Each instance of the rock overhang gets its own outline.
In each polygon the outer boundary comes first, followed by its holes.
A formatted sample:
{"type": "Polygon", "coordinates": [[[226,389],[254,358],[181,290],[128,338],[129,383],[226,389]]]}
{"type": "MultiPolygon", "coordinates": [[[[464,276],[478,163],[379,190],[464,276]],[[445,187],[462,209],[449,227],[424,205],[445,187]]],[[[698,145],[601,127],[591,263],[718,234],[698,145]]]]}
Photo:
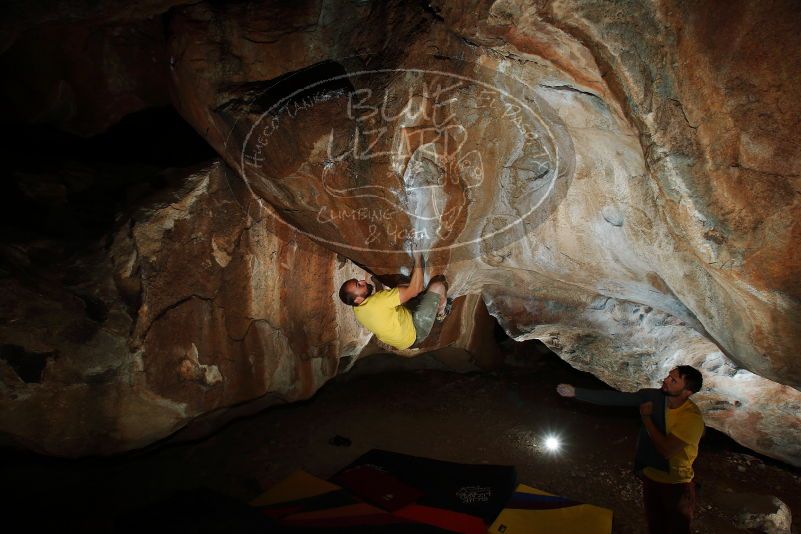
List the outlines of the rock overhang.
{"type": "MultiPolygon", "coordinates": [[[[799,362],[799,259],[792,244],[799,234],[799,156],[787,127],[800,115],[788,65],[799,64],[799,52],[770,49],[799,28],[781,1],[764,13],[739,9],[723,18],[725,35],[739,35],[736,47],[760,52],[733,57],[703,28],[710,15],[706,7],[635,3],[619,10],[603,2],[550,2],[540,5],[501,1],[433,3],[433,12],[401,3],[365,4],[307,3],[291,8],[263,3],[175,7],[166,18],[170,94],[176,108],[228,164],[186,175],[188,185],[205,175],[210,181],[168,209],[151,208],[137,231],[116,236],[115,285],[135,311],[130,361],[121,375],[144,372],[142,391],[176,407],[142,435],[163,436],[200,414],[278,390],[286,400],[309,394],[336,371],[338,357],[355,358],[367,342],[335,302],[323,304],[324,316],[345,322],[322,333],[292,324],[311,312],[287,290],[288,266],[304,265],[319,287],[314,298],[327,302],[330,288],[318,280],[356,274],[342,256],[382,277],[400,272],[407,262],[409,240],[429,250],[429,264],[448,275],[454,295],[481,295],[490,311],[515,338],[538,337],[571,363],[625,389],[653,384],[672,364],[691,360],[705,372],[710,386],[702,400],[711,423],[754,449],[797,464],[799,362]],[[185,262],[171,260],[160,242],[183,235],[200,270],[187,277],[185,262]],[[243,357],[264,380],[245,384],[230,361],[243,357]],[[290,299],[283,316],[256,303],[272,298],[290,299]],[[778,20],[775,32],[742,30],[751,21],[778,20]],[[775,126],[769,133],[759,126],[760,108],[775,126]],[[167,324],[198,336],[169,336],[167,324]],[[208,213],[186,208],[199,197],[208,213]],[[175,213],[193,213],[191,223],[180,223],[175,213]],[[755,59],[784,67],[768,72],[755,59]],[[268,258],[251,247],[268,242],[268,258]],[[221,350],[223,337],[240,344],[221,350]],[[261,349],[273,355],[263,360],[253,355],[261,349]],[[234,197],[219,198],[221,186],[234,197]]],[[[144,443],[132,430],[104,450],[144,443]]],[[[129,416],[117,411],[96,419],[115,424],[129,416]]]]}

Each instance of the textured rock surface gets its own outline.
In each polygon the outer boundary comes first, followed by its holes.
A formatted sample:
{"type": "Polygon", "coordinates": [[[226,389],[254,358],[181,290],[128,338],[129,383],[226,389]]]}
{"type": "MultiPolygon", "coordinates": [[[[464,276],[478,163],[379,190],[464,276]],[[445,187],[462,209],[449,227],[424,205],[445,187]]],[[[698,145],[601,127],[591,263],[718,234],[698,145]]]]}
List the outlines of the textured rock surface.
{"type": "MultiPolygon", "coordinates": [[[[136,421],[137,409],[118,409],[129,398],[101,404],[124,429],[113,435],[121,449],[144,444],[204,413],[272,393],[287,400],[308,396],[348,358],[349,363],[368,341],[333,295],[339,283],[357,270],[337,264],[337,253],[387,280],[405,271],[410,241],[428,250],[429,264],[448,275],[452,294],[469,298],[470,319],[435,342],[483,354],[474,332],[485,332],[480,294],[489,312],[517,339],[539,338],[568,361],[625,390],[652,385],[676,363],[693,363],[704,371],[708,387],[698,397],[709,423],[758,451],[801,466],[801,359],[801,292],[797,243],[801,234],[801,151],[794,135],[801,120],[800,49],[793,45],[801,29],[801,16],[792,1],[726,7],[671,2],[465,0],[422,4],[400,2],[202,3],[174,7],[163,19],[167,32],[160,58],[169,58],[169,86],[174,105],[232,168],[220,187],[225,165],[187,181],[184,193],[119,233],[111,250],[115,287],[128,303],[103,358],[126,368],[119,376],[138,378],[134,399],[146,391],[162,414],[159,424],[136,421]]],[[[5,401],[15,410],[5,426],[34,445],[57,435],[54,419],[26,432],[25,414],[47,403],[32,397],[5,401]]],[[[7,362],[34,354],[43,376],[69,366],[60,348],[17,341],[7,362]]],[[[0,370],[13,382],[12,368],[0,362],[0,370]]],[[[81,306],[65,296],[57,306],[81,306]]],[[[112,269],[99,250],[96,264],[112,269]]],[[[37,301],[22,297],[12,310],[37,301]]],[[[82,400],[62,404],[75,411],[82,400]]]]}
{"type": "Polygon", "coordinates": [[[792,139],[801,114],[798,104],[801,88],[793,81],[801,64],[801,50],[788,44],[801,26],[801,16],[793,2],[772,2],[760,7],[740,3],[724,10],[711,5],[682,6],[674,2],[663,2],[655,10],[645,5],[603,16],[609,12],[603,3],[565,3],[552,5],[553,16],[568,33],[582,37],[600,64],[609,67],[629,107],[631,119],[639,130],[650,177],[657,186],[656,197],[673,241],[679,243],[673,255],[678,261],[662,272],[664,280],[703,323],[710,335],[735,361],[762,375],[798,387],[801,376],[797,354],[801,346],[798,330],[801,289],[797,275],[801,259],[795,244],[800,236],[801,149],[792,139]]]}
{"type": "MultiPolygon", "coordinates": [[[[736,59],[714,37],[704,8],[639,3],[612,9],[609,4],[554,2],[544,6],[502,1],[434,4],[438,15],[395,13],[392,3],[349,11],[349,17],[312,3],[292,13],[306,30],[279,37],[267,18],[221,27],[218,20],[243,20],[241,7],[214,12],[202,5],[181,9],[172,22],[171,54],[178,59],[172,73],[177,107],[254,189],[298,227],[379,274],[399,271],[405,245],[394,228],[418,228],[413,179],[433,175],[456,186],[441,189],[440,226],[421,236],[434,250],[429,260],[444,267],[456,292],[524,298],[529,307],[489,307],[512,334],[542,337],[542,329],[580,326],[600,339],[616,338],[583,367],[619,387],[644,386],[661,378],[666,366],[685,358],[708,370],[709,422],[755,449],[799,463],[798,391],[799,377],[799,259],[790,244],[797,237],[799,214],[799,155],[789,127],[800,119],[789,64],[799,65],[799,52],[782,47],[799,23],[789,3],[773,5],[769,14],[736,10],[725,15],[726,34],[738,36],[736,59]],[[360,76],[350,76],[350,85],[318,82],[361,69],[438,69],[470,78],[473,85],[509,89],[496,110],[468,88],[437,95],[428,81],[404,71],[371,80],[365,87],[360,76]],[[653,310],[658,322],[676,325],[618,331],[619,320],[588,321],[591,304],[606,301],[653,310]],[[546,140],[536,145],[504,117],[516,95],[540,112],[522,119],[546,140]],[[557,186],[533,217],[524,216],[539,177],[533,170],[544,170],[557,186]],[[482,179],[475,187],[457,164],[474,150],[481,154],[482,179]],[[399,47],[386,46],[354,28],[381,25],[399,47]],[[784,64],[779,73],[759,74],[759,83],[745,83],[765,61],[784,64]],[[759,19],[786,14],[778,31],[757,26],[759,19]],[[434,139],[415,138],[415,128],[437,131],[434,139]],[[509,221],[519,222],[497,240],[494,231],[509,221]],[[314,83],[316,88],[281,102],[280,98],[314,83]],[[323,67],[320,63],[353,53],[360,55],[323,67]],[[463,209],[456,221],[448,221],[449,207],[463,209]],[[367,143],[384,158],[359,152],[367,143]],[[304,62],[285,50],[306,49],[304,62]],[[384,211],[360,217],[358,207],[384,211]],[[752,110],[765,108],[768,115],[757,120],[752,110]],[[338,208],[345,216],[320,218],[338,208]],[[295,71],[293,84],[281,75],[295,71]]],[[[563,358],[575,360],[552,342],[563,358]]]]}
{"type": "Polygon", "coordinates": [[[114,452],[144,446],[173,432],[201,414],[272,393],[275,402],[306,398],[337,371],[339,358],[355,354],[369,339],[332,299],[335,283],[354,272],[333,255],[284,226],[277,229],[252,198],[233,196],[223,163],[182,177],[183,188],[155,200],[136,212],[114,239],[110,256],[100,253],[71,267],[93,273],[83,301],[78,287],[45,291],[5,278],[2,320],[3,357],[0,361],[3,387],[0,427],[35,450],[66,455],[114,452]],[[22,360],[41,361],[39,372],[25,371],[22,360]],[[92,313],[91,303],[111,305],[99,315],[92,313]]]}
{"type": "MultiPolygon", "coordinates": [[[[335,298],[342,281],[365,274],[345,259],[317,245],[276,218],[263,203],[251,195],[231,169],[219,162],[190,171],[176,169],[167,181],[180,185],[150,198],[121,224],[107,252],[101,248],[62,267],[66,272],[46,286],[18,278],[3,278],[0,336],[0,427],[7,439],[43,452],[70,456],[111,453],[141,447],[181,430],[177,438],[194,438],[235,417],[275,404],[308,398],[330,378],[349,369],[357,358],[376,351],[363,350],[372,336],[357,324],[352,312],[335,298]],[[73,272],[82,272],[80,284],[71,283],[73,272]]],[[[443,359],[455,368],[493,365],[492,320],[481,300],[475,294],[462,301],[447,322],[440,324],[423,349],[406,351],[407,356],[445,346],[452,356],[443,359]]]]}
{"type": "Polygon", "coordinates": [[[788,534],[792,532],[792,515],[788,506],[780,499],[774,496],[748,493],[722,494],[715,499],[716,505],[734,512],[736,527],[743,530],[761,532],[767,534],[788,534]]]}
{"type": "Polygon", "coordinates": [[[5,119],[13,123],[21,122],[57,125],[68,131],[84,135],[99,133],[128,114],[149,106],[166,104],[168,99],[164,76],[159,74],[158,70],[167,71],[163,47],[159,42],[162,35],[158,20],[152,20],[105,28],[99,32],[93,27],[74,28],[70,27],[39,31],[32,30],[23,35],[0,58],[0,67],[17,75],[5,79],[2,84],[2,112],[5,119]],[[49,35],[48,39],[41,38],[43,33],[49,35]]]}
{"type": "Polygon", "coordinates": [[[801,444],[798,440],[799,426],[797,415],[801,406],[801,391],[773,382],[734,365],[715,344],[675,317],[641,304],[586,294],[583,299],[574,292],[547,289],[535,298],[508,294],[505,289],[493,288],[485,292],[484,297],[490,309],[519,340],[539,339],[574,367],[594,374],[616,388],[625,391],[635,391],[643,387],[659,387],[663,378],[677,365],[688,364],[701,370],[705,378],[705,388],[692,398],[703,411],[706,424],[737,438],[756,450],[795,464],[801,456],[801,444]]]}

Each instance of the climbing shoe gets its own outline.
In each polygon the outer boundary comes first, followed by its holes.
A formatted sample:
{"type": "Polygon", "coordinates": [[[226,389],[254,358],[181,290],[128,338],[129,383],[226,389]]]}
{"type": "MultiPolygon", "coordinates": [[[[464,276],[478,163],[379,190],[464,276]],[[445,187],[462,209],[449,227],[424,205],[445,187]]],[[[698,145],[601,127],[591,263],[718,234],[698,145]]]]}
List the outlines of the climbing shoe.
{"type": "Polygon", "coordinates": [[[436,319],[438,322],[442,322],[451,312],[453,300],[450,298],[446,298],[446,304],[442,311],[438,312],[436,319]]]}

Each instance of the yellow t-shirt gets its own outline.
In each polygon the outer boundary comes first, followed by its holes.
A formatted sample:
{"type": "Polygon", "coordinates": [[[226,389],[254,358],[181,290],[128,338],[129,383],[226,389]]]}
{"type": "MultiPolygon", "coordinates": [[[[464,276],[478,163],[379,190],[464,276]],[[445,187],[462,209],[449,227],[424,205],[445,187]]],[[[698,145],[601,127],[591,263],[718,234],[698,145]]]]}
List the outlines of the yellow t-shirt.
{"type": "Polygon", "coordinates": [[[704,430],[703,418],[699,408],[689,399],[676,409],[667,408],[666,421],[666,430],[668,435],[674,435],[686,444],[677,454],[669,458],[670,473],[650,467],[646,467],[643,472],[647,477],[655,481],[665,483],[681,483],[690,482],[694,476],[692,465],[698,454],[698,446],[704,430]]]}
{"type": "Polygon", "coordinates": [[[399,288],[378,291],[354,308],[357,320],[366,328],[375,334],[378,339],[387,344],[402,350],[411,346],[416,341],[416,333],[410,311],[400,303],[399,288]]]}

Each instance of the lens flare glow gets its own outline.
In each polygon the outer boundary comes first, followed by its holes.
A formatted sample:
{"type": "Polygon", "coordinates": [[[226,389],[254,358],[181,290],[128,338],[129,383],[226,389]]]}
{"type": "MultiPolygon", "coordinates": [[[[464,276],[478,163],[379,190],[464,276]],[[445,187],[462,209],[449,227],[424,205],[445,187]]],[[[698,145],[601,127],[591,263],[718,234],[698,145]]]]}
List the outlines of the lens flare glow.
{"type": "Polygon", "coordinates": [[[545,438],[544,443],[545,448],[550,452],[556,452],[560,449],[561,445],[560,440],[555,436],[549,436],[545,438]]]}

